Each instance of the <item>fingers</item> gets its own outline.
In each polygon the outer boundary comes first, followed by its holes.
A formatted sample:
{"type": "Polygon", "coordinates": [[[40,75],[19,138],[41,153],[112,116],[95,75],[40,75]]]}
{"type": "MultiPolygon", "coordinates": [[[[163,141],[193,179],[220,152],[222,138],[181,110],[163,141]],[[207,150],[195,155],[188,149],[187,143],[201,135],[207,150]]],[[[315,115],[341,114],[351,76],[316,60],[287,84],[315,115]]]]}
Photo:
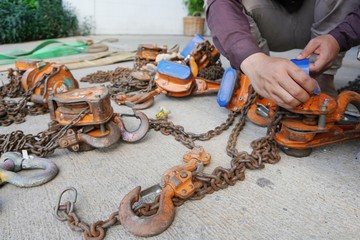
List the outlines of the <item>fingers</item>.
{"type": "Polygon", "coordinates": [[[293,85],[291,85],[288,87],[284,86],[286,87],[284,88],[289,90],[291,94],[299,100],[303,102],[307,101],[308,97],[308,95],[314,93],[317,86],[316,80],[313,79],[301,69],[297,67],[297,66],[293,64],[293,66],[289,67],[289,72],[288,70],[289,77],[292,81],[296,82],[297,86],[293,85]]]}
{"type": "Polygon", "coordinates": [[[335,38],[328,34],[326,34],[315,38],[311,40],[303,50],[299,54],[296,59],[301,60],[314,53],[318,55],[315,60],[315,62],[310,64],[309,69],[312,74],[318,74],[322,72],[331,67],[332,63],[336,58],[340,50],[339,44],[335,38]]]}
{"type": "MultiPolygon", "coordinates": [[[[277,96],[279,99],[278,98],[279,105],[284,107],[287,108],[291,107],[295,107],[302,103],[306,102],[309,98],[309,93],[301,86],[289,76],[288,77],[288,78],[283,81],[279,81],[279,86],[273,94],[277,96]]],[[[312,81],[310,80],[308,85],[312,85],[312,81]]]]}
{"type": "MultiPolygon", "coordinates": [[[[274,101],[278,105],[287,109],[291,109],[308,100],[309,96],[308,92],[306,91],[296,82],[288,75],[284,75],[283,77],[275,79],[272,81],[264,85],[253,85],[256,91],[262,96],[270,99],[274,101]]],[[[310,78],[310,83],[312,82],[310,78]]]]}
{"type": "Polygon", "coordinates": [[[318,75],[327,63],[326,64],[326,60],[323,54],[319,55],[317,55],[314,62],[309,64],[309,70],[311,74],[315,76],[318,75]]]}
{"type": "Polygon", "coordinates": [[[257,56],[250,55],[253,57],[249,57],[248,61],[244,61],[240,67],[249,78],[256,92],[262,96],[270,99],[277,103],[280,106],[289,109],[295,107],[309,99],[309,94],[313,93],[315,89],[315,85],[312,79],[302,70],[289,60],[278,58],[274,58],[264,55],[255,55],[257,56]]]}
{"type": "Polygon", "coordinates": [[[307,45],[299,54],[296,58],[298,60],[302,60],[306,58],[313,53],[315,53],[317,49],[320,45],[316,40],[311,40],[307,45]]]}
{"type": "Polygon", "coordinates": [[[277,105],[282,107],[286,109],[291,109],[301,104],[303,102],[298,100],[288,92],[288,91],[281,87],[279,87],[277,92],[273,94],[273,100],[277,105]]]}

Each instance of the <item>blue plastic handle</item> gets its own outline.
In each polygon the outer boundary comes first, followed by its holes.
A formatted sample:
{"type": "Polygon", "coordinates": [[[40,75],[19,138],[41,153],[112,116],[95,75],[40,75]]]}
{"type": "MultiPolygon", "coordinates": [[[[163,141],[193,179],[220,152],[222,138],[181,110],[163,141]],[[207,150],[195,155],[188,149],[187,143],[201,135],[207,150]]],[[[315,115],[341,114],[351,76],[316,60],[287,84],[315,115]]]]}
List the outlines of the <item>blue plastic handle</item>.
{"type": "Polygon", "coordinates": [[[308,74],[309,74],[309,66],[310,60],[307,58],[306,58],[302,60],[292,59],[291,60],[291,61],[304,71],[308,74]]]}
{"type": "Polygon", "coordinates": [[[201,43],[205,40],[201,35],[197,34],[196,34],[189,43],[188,43],[180,54],[185,58],[189,56],[197,43],[201,43]]]}
{"type": "MultiPolygon", "coordinates": [[[[295,59],[291,59],[292,62],[294,63],[306,73],[309,75],[309,69],[310,59],[306,58],[307,59],[299,60],[295,59]]],[[[315,95],[318,95],[320,93],[320,89],[316,88],[314,92],[315,95]]]]}
{"type": "Polygon", "coordinates": [[[220,107],[226,107],[229,103],[232,97],[236,82],[238,78],[237,71],[231,67],[230,67],[228,68],[227,68],[223,75],[219,91],[217,97],[217,101],[220,107]]]}
{"type": "Polygon", "coordinates": [[[177,78],[183,80],[187,80],[191,75],[191,71],[190,67],[181,64],[166,60],[162,60],[158,63],[157,70],[158,72],[162,74],[177,78]]]}

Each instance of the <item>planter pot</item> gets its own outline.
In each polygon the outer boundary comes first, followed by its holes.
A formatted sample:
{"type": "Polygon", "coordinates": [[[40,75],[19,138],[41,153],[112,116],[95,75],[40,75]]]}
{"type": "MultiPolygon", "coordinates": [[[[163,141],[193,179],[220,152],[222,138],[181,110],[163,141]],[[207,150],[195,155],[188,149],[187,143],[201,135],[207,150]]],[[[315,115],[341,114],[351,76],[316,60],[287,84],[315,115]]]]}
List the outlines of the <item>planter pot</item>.
{"type": "Polygon", "coordinates": [[[196,16],[187,16],[183,18],[184,34],[186,36],[193,36],[196,34],[204,35],[205,18],[204,17],[196,16]]]}

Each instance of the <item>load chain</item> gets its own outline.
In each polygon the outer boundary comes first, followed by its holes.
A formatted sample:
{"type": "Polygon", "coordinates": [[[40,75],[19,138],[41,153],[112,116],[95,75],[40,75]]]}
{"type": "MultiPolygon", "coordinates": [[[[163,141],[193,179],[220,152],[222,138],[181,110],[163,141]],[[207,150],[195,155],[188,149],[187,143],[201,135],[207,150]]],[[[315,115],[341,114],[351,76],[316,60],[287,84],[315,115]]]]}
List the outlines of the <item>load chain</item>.
{"type": "Polygon", "coordinates": [[[351,81],[348,82],[348,85],[345,86],[339,89],[338,88],[338,93],[342,92],[343,91],[348,90],[356,92],[360,94],[360,74],[355,80],[351,81]]]}

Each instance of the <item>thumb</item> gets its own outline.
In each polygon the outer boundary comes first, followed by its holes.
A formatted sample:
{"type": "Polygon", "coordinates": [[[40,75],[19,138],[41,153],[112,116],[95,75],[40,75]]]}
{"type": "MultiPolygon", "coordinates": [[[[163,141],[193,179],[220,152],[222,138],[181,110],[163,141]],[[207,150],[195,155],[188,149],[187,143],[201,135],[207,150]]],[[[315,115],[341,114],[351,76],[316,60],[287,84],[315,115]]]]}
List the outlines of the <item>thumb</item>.
{"type": "Polygon", "coordinates": [[[307,44],[307,45],[299,54],[296,58],[298,60],[302,60],[306,58],[313,53],[314,53],[318,46],[316,45],[318,44],[316,44],[311,41],[307,44]]]}

